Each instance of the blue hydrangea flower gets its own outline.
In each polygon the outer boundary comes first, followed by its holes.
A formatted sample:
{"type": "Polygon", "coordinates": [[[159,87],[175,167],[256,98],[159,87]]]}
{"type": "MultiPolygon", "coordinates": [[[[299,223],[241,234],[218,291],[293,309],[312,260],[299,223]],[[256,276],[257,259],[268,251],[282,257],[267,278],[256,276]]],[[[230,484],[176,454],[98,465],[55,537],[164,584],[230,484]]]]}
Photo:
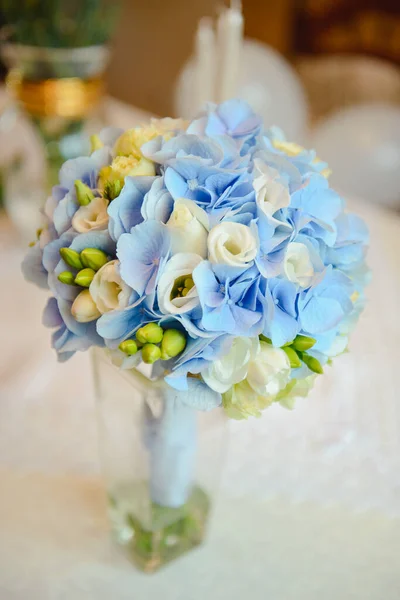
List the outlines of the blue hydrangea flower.
{"type": "Polygon", "coordinates": [[[158,277],[168,259],[170,251],[170,237],[167,228],[160,222],[148,220],[132,228],[130,232],[122,234],[117,243],[117,255],[120,261],[120,272],[123,279],[139,296],[152,294],[155,289],[158,277]]]}
{"type": "Polygon", "coordinates": [[[351,281],[343,272],[333,269],[330,265],[320,277],[316,284],[300,294],[298,301],[299,320],[302,330],[312,335],[326,332],[334,328],[347,315],[351,313],[353,306],[351,299],[354,287],[351,281]]]}
{"type": "Polygon", "coordinates": [[[53,220],[56,231],[60,235],[66,231],[71,227],[72,218],[79,207],[76,196],[74,185],[75,180],[80,179],[93,190],[96,190],[98,175],[101,168],[110,164],[111,160],[110,151],[106,146],[92,153],[91,157],[81,157],[66,161],[61,168],[59,176],[59,185],[54,187],[52,194],[56,204],[53,211],[53,220]]]}
{"type": "Polygon", "coordinates": [[[108,207],[109,221],[109,233],[116,242],[123,233],[129,233],[130,229],[143,221],[142,208],[145,196],[150,190],[156,178],[143,176],[137,177],[131,177],[127,176],[125,180],[123,189],[117,198],[112,201],[108,207]]]}
{"type": "Polygon", "coordinates": [[[264,320],[264,309],[262,297],[259,290],[260,280],[260,275],[256,267],[252,267],[243,273],[234,268],[230,268],[219,265],[212,265],[207,261],[202,261],[193,272],[193,280],[196,284],[203,313],[201,321],[202,329],[234,335],[245,335],[254,336],[262,332],[264,320]]]}
{"type": "Polygon", "coordinates": [[[261,131],[262,123],[261,117],[255,113],[245,101],[238,99],[232,99],[217,105],[210,103],[207,104],[205,112],[193,121],[187,129],[188,133],[194,133],[198,135],[216,136],[225,134],[240,140],[254,138],[261,131]]]}
{"type": "Polygon", "coordinates": [[[272,340],[273,345],[280,347],[294,339],[299,331],[300,327],[298,320],[297,300],[298,294],[297,286],[288,280],[277,278],[268,280],[266,295],[268,310],[268,314],[266,319],[263,333],[272,340]]]}
{"type": "Polygon", "coordinates": [[[43,324],[47,327],[55,329],[52,335],[52,347],[56,350],[60,363],[65,361],[78,351],[84,351],[93,345],[100,346],[104,346],[104,340],[97,334],[95,322],[85,323],[78,323],[71,314],[71,309],[72,303],[62,299],[52,297],[48,301],[43,314],[43,324]]]}

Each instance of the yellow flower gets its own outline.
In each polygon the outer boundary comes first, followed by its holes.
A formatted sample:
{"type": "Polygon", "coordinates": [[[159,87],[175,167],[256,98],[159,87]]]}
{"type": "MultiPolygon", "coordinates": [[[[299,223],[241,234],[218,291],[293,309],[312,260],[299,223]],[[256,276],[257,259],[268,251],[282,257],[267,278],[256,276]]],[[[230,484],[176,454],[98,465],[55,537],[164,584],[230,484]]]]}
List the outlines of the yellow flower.
{"type": "Polygon", "coordinates": [[[114,151],[117,156],[135,156],[138,160],[142,156],[141,147],[147,142],[161,135],[166,142],[173,137],[177,131],[185,130],[188,124],[187,122],[181,119],[163,118],[165,119],[152,119],[150,125],[130,129],[123,133],[118,139],[115,144],[114,151]]]}
{"type": "Polygon", "coordinates": [[[154,163],[145,157],[137,158],[133,156],[128,157],[124,156],[117,156],[113,161],[111,165],[104,167],[100,170],[98,182],[98,188],[104,192],[107,182],[113,182],[117,180],[121,181],[121,187],[123,187],[125,178],[127,176],[155,176],[155,168],[154,163]]]}
{"type": "MultiPolygon", "coordinates": [[[[288,156],[294,157],[306,149],[302,146],[294,142],[283,141],[275,138],[272,142],[274,148],[283,152],[288,156]]],[[[332,172],[330,168],[326,168],[321,171],[321,175],[323,175],[326,179],[330,176],[332,172]]],[[[313,161],[314,165],[322,161],[318,157],[317,156],[313,161]]]]}

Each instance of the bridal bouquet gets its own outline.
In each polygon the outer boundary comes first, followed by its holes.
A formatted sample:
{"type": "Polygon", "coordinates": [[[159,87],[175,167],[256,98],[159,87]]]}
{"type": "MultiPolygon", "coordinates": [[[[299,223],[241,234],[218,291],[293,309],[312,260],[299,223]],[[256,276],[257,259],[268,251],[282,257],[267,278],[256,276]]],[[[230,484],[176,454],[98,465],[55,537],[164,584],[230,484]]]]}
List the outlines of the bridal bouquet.
{"type": "Polygon", "coordinates": [[[222,405],[233,419],[257,416],[274,401],[291,408],[296,397],[306,395],[314,380],[335,357],[347,349],[348,337],[364,305],[364,288],[369,274],[364,262],[369,235],[361,218],[345,212],[344,200],[328,185],[329,168],[314,153],[286,140],[278,128],[264,129],[260,117],[239,99],[209,106],[193,121],[165,118],[131,130],[106,129],[92,139],[92,155],[67,161],[59,172],[59,182],[45,204],[43,225],[22,266],[26,278],[52,291],[42,318],[45,325],[54,329],[51,342],[61,362],[92,346],[105,346],[121,369],[132,369],[145,362],[161,368],[166,382],[196,408],[205,410],[222,405]]]}

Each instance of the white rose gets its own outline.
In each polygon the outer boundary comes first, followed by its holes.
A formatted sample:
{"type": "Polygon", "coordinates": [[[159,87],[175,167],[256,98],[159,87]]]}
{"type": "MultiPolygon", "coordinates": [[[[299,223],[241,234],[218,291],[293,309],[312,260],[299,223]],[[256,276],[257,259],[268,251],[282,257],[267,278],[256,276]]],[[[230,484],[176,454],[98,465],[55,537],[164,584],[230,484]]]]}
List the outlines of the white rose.
{"type": "Polygon", "coordinates": [[[167,314],[180,314],[185,313],[191,310],[199,304],[198,293],[192,279],[192,273],[196,266],[203,260],[200,255],[192,253],[177,253],[166,264],[158,283],[158,288],[157,292],[159,307],[162,313],[167,314]]]}
{"type": "Polygon", "coordinates": [[[255,357],[248,366],[247,381],[252,389],[261,396],[274,396],[284,389],[289,381],[291,369],[288,357],[282,349],[276,348],[265,342],[260,342],[260,346],[259,351],[255,357]]]}
{"type": "Polygon", "coordinates": [[[107,263],[97,271],[90,285],[89,290],[98,311],[102,314],[115,309],[124,309],[128,304],[132,292],[131,288],[124,283],[119,273],[118,267],[119,261],[114,260],[107,263]]]}
{"type": "Polygon", "coordinates": [[[248,226],[238,223],[226,221],[219,224],[211,229],[208,238],[208,252],[209,260],[213,263],[225,264],[231,266],[246,267],[253,261],[257,253],[257,243],[256,239],[248,226]]]}
{"type": "Polygon", "coordinates": [[[82,206],[77,210],[72,219],[72,225],[75,230],[80,233],[85,233],[94,230],[102,230],[107,228],[109,219],[107,211],[108,203],[106,199],[99,197],[95,197],[88,205],[82,206]]]}
{"type": "Polygon", "coordinates": [[[257,158],[254,160],[255,170],[255,176],[253,182],[253,187],[256,193],[256,201],[257,205],[262,212],[268,216],[272,217],[272,215],[280,209],[289,206],[290,202],[290,196],[288,188],[279,181],[279,172],[265,164],[262,160],[257,158]]]}
{"type": "Polygon", "coordinates": [[[85,323],[90,322],[96,319],[101,316],[101,314],[98,309],[88,289],[84,289],[86,290],[81,291],[74,301],[71,308],[71,313],[78,323],[85,323]]]}
{"type": "Polygon", "coordinates": [[[202,372],[202,376],[207,385],[219,393],[223,393],[229,390],[231,386],[242,381],[246,378],[250,361],[255,358],[259,350],[259,342],[258,338],[235,337],[233,341],[229,352],[220,358],[214,361],[206,370],[202,372]]]}
{"type": "Polygon", "coordinates": [[[313,264],[311,259],[309,250],[305,244],[294,242],[288,244],[285,254],[283,264],[283,271],[287,279],[292,282],[297,284],[302,287],[305,288],[310,286],[314,277],[315,272],[313,264]]]}
{"type": "Polygon", "coordinates": [[[190,251],[205,259],[207,255],[208,218],[204,210],[199,207],[191,200],[180,198],[175,201],[174,205],[174,209],[166,225],[171,235],[171,250],[172,254],[183,253],[190,251]]]}

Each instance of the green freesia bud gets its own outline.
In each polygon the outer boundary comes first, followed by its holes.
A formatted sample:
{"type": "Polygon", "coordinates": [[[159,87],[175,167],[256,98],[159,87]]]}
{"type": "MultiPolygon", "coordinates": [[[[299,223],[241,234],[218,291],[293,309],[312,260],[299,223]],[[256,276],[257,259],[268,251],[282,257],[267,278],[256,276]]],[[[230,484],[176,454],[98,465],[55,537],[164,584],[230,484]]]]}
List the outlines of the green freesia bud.
{"type": "Polygon", "coordinates": [[[299,358],[299,357],[294,349],[290,347],[282,347],[283,351],[285,352],[289,359],[291,368],[297,368],[301,367],[301,362],[299,358]]]}
{"type": "Polygon", "coordinates": [[[161,358],[161,351],[159,347],[154,344],[150,343],[147,343],[143,346],[142,351],[142,360],[147,364],[152,364],[161,358]]]}
{"type": "Polygon", "coordinates": [[[260,340],[265,342],[271,345],[272,345],[272,341],[271,339],[267,337],[262,334],[259,337],[260,340]]]}
{"type": "Polygon", "coordinates": [[[62,283],[70,285],[74,285],[75,281],[74,280],[74,275],[72,272],[68,271],[62,271],[58,276],[58,280],[62,283]]]}
{"type": "Polygon", "coordinates": [[[81,206],[85,206],[89,204],[94,199],[94,195],[90,187],[85,184],[80,180],[76,180],[74,183],[77,198],[78,202],[81,206]]]}
{"type": "Polygon", "coordinates": [[[85,267],[89,267],[95,271],[98,271],[102,266],[108,262],[108,258],[106,254],[101,250],[94,248],[85,248],[80,254],[81,261],[85,267]]]}
{"type": "Polygon", "coordinates": [[[138,350],[138,347],[136,343],[133,339],[127,339],[119,344],[119,349],[126,354],[130,356],[136,354],[138,350]]]}
{"type": "Polygon", "coordinates": [[[172,358],[178,355],[185,349],[186,345],[186,337],[183,332],[175,329],[169,329],[164,332],[164,335],[161,344],[161,349],[163,356],[167,356],[168,358],[172,358]]]}
{"type": "Polygon", "coordinates": [[[90,138],[91,149],[91,153],[103,147],[104,145],[101,141],[98,135],[91,135],[90,138]]]}
{"type": "Polygon", "coordinates": [[[81,261],[79,253],[69,248],[64,247],[59,250],[60,255],[63,260],[70,266],[75,269],[80,270],[84,267],[81,261]]]}
{"type": "Polygon", "coordinates": [[[95,274],[94,270],[90,268],[84,268],[83,270],[79,271],[75,278],[75,283],[80,286],[85,287],[89,287],[92,281],[95,274]]]}
{"type": "Polygon", "coordinates": [[[103,194],[105,198],[111,202],[113,200],[118,197],[121,191],[123,185],[120,179],[114,179],[116,180],[107,181],[104,186],[104,192],[103,194]]]}
{"type": "Polygon", "coordinates": [[[156,323],[152,322],[153,323],[149,323],[138,330],[136,334],[136,338],[139,342],[144,344],[148,342],[151,343],[156,344],[160,343],[163,337],[164,333],[163,329],[156,323]]]}
{"type": "Polygon", "coordinates": [[[298,335],[293,342],[292,345],[295,350],[302,351],[306,351],[313,347],[315,345],[316,341],[314,338],[302,335],[298,335]]]}
{"type": "Polygon", "coordinates": [[[308,367],[309,369],[315,373],[319,374],[323,374],[323,368],[319,361],[316,358],[309,355],[305,353],[303,353],[301,357],[303,361],[308,367]]]}

